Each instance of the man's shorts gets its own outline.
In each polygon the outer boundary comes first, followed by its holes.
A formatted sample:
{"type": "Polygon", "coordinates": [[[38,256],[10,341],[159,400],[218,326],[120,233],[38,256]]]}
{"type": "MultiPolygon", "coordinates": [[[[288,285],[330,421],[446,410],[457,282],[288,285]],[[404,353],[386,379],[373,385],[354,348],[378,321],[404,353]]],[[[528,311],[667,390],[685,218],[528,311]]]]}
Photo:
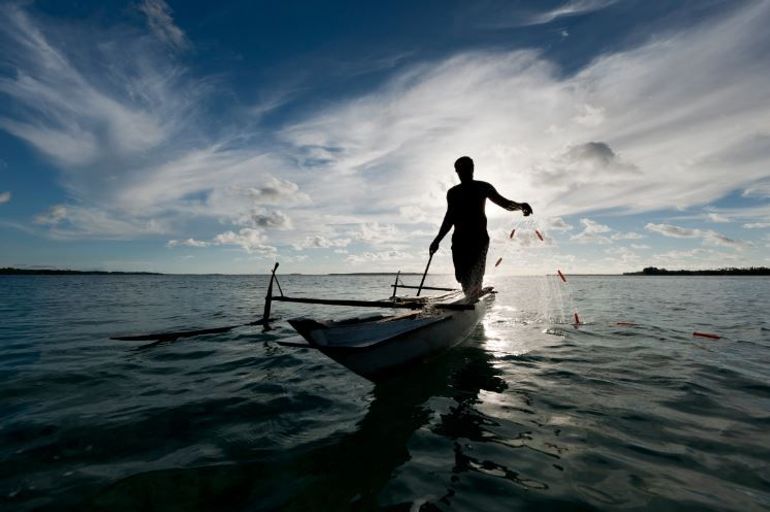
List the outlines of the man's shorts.
{"type": "Polygon", "coordinates": [[[454,239],[452,241],[452,253],[456,280],[462,285],[463,291],[467,293],[475,289],[481,290],[486,264],[486,258],[489,245],[489,237],[483,239],[471,241],[454,239]]]}

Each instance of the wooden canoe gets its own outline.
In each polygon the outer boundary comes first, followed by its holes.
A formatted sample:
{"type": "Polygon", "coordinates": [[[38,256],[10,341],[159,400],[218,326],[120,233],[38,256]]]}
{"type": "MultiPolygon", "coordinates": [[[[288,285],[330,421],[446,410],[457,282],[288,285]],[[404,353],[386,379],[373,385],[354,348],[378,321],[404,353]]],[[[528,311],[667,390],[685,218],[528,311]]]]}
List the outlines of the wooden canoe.
{"type": "Polygon", "coordinates": [[[421,362],[463,342],[473,331],[494,299],[492,287],[484,289],[481,296],[471,302],[460,294],[442,297],[442,299],[455,298],[449,302],[428,304],[418,311],[402,314],[380,315],[336,321],[322,321],[306,318],[289,319],[290,325],[305,339],[311,347],[316,348],[332,359],[356,373],[370,380],[379,380],[404,368],[421,362]]]}

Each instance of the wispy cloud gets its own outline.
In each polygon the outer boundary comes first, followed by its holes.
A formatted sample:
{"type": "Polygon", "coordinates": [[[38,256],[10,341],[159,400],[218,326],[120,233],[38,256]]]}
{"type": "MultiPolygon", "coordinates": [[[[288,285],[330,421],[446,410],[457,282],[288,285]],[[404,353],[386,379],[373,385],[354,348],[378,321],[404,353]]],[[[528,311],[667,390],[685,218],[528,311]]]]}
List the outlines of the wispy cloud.
{"type": "Polygon", "coordinates": [[[359,264],[378,262],[407,261],[413,260],[414,256],[410,253],[394,250],[389,251],[375,252],[364,252],[357,254],[347,255],[346,260],[354,265],[359,264]]]}
{"type": "MultiPolygon", "coordinates": [[[[470,18],[474,24],[487,29],[499,29],[540,25],[547,24],[566,17],[583,15],[602,10],[614,5],[620,0],[568,0],[557,7],[543,11],[520,7],[518,3],[503,1],[496,7],[488,2],[483,2],[470,9],[470,18]]],[[[563,38],[567,36],[566,30],[562,29],[563,38]]]]}
{"type": "Polygon", "coordinates": [[[229,231],[219,234],[213,239],[213,243],[217,245],[233,245],[238,246],[250,253],[253,252],[268,256],[274,256],[276,252],[276,248],[266,244],[267,239],[262,231],[252,228],[243,228],[237,232],[229,231]]]}
{"type": "Polygon", "coordinates": [[[620,232],[618,233],[614,233],[611,237],[612,240],[638,240],[644,238],[645,236],[641,234],[634,232],[620,232]]]}
{"type": "Polygon", "coordinates": [[[177,247],[179,246],[194,247],[198,248],[203,247],[207,247],[212,244],[209,242],[190,238],[183,240],[170,240],[166,243],[168,247],[177,247]]]}
{"type": "Polygon", "coordinates": [[[558,7],[549,11],[542,13],[533,15],[523,20],[520,25],[536,25],[549,23],[563,17],[580,15],[604,9],[618,2],[620,0],[571,0],[558,7]]]}
{"type": "Polygon", "coordinates": [[[763,229],[770,228],[770,222],[756,222],[752,223],[749,223],[743,224],[742,228],[749,229],[763,229]]]}
{"type": "Polygon", "coordinates": [[[311,235],[313,236],[308,236],[302,241],[293,245],[296,250],[302,250],[310,248],[318,248],[322,249],[347,247],[351,242],[351,238],[340,238],[334,239],[321,235],[311,235]]]}
{"type": "Polygon", "coordinates": [[[722,234],[712,230],[706,230],[694,228],[687,228],[669,224],[662,224],[648,223],[644,228],[651,232],[674,238],[694,238],[701,239],[706,243],[740,249],[746,248],[748,244],[746,242],[732,239],[722,234]]]}
{"type": "Polygon", "coordinates": [[[593,243],[606,244],[611,243],[609,238],[605,234],[613,230],[608,226],[599,223],[587,218],[580,219],[580,221],[584,229],[579,233],[573,236],[569,239],[581,243],[593,243]]]}
{"type": "Polygon", "coordinates": [[[138,5],[138,9],[146,15],[147,23],[149,27],[158,39],[174,49],[184,49],[190,46],[189,41],[185,34],[174,22],[171,9],[164,0],[144,0],[138,5]]]}
{"type": "MultiPolygon", "coordinates": [[[[0,70],[0,92],[16,107],[0,109],[0,127],[28,143],[61,168],[61,181],[72,198],[60,219],[51,210],[44,215],[53,236],[125,238],[164,234],[163,240],[200,240],[268,254],[274,249],[342,249],[378,254],[405,250],[400,241],[426,245],[444,212],[446,190],[456,182],[451,163],[462,153],[475,158],[478,178],[492,182],[504,196],[531,203],[538,217],[590,216],[599,211],[639,212],[706,205],[738,189],[758,195],[768,181],[770,153],[762,151],[762,135],[769,113],[770,3],[746,3],[725,18],[676,32],[661,34],[638,47],[601,56],[576,74],[566,77],[537,51],[478,50],[398,69],[380,86],[291,118],[290,124],[261,126],[259,112],[246,122],[224,109],[214,122],[205,107],[218,99],[212,78],[194,78],[167,47],[182,48],[189,43],[181,29],[178,34],[166,3],[146,1],[140,4],[151,28],[60,27],[29,14],[25,7],[3,5],[0,32],[9,66],[0,70]],[[94,39],[84,46],[79,35],[90,29],[94,39]]],[[[606,2],[567,2],[541,20],[600,9],[613,4],[606,2]]],[[[634,237],[583,222],[576,240],[634,237]]],[[[504,230],[517,218],[490,205],[490,228],[504,230]]],[[[731,242],[703,235],[705,239],[728,246],[731,242]]]]}
{"type": "Polygon", "coordinates": [[[711,212],[706,214],[706,218],[710,221],[716,223],[727,223],[731,222],[729,218],[721,214],[713,212],[711,212]]]}
{"type": "Polygon", "coordinates": [[[2,204],[10,202],[12,195],[10,191],[6,191],[1,193],[0,194],[0,204],[2,204]]]}

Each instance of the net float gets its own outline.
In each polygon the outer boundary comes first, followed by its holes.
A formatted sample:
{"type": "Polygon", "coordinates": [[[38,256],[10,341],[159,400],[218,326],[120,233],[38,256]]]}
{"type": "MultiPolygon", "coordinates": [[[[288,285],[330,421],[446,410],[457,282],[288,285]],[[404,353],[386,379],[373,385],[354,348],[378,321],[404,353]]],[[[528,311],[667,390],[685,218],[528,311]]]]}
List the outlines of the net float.
{"type": "Polygon", "coordinates": [[[502,261],[502,257],[500,257],[496,262],[494,266],[497,267],[499,266],[502,261]]]}
{"type": "Polygon", "coordinates": [[[557,273],[561,280],[566,283],[567,282],[566,278],[563,273],[559,270],[557,268],[557,273]]]}
{"type": "Polygon", "coordinates": [[[574,315],[575,324],[576,326],[581,325],[581,322],[579,316],[577,312],[575,312],[574,315]]]}
{"type": "Polygon", "coordinates": [[[538,238],[542,241],[544,241],[544,239],[541,233],[536,228],[535,232],[538,238]]]}
{"type": "Polygon", "coordinates": [[[701,337],[718,340],[716,339],[721,339],[721,336],[720,336],[716,334],[701,332],[696,331],[691,334],[694,336],[701,337]]]}

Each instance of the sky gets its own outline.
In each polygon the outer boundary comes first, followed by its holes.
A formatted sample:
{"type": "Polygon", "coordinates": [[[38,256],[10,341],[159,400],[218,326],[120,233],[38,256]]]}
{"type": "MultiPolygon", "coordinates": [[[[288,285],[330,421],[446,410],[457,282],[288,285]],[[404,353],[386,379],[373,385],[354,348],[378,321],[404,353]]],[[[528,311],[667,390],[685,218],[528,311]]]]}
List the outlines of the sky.
{"type": "MultiPolygon", "coordinates": [[[[536,213],[528,220],[489,203],[489,273],[538,274],[559,268],[569,273],[618,273],[653,266],[677,269],[770,266],[770,2],[759,0],[615,0],[348,2],[48,0],[0,2],[0,266],[198,273],[264,273],[278,260],[284,273],[422,271],[445,210],[447,189],[458,183],[452,164],[462,154],[474,158],[477,179],[489,182],[505,197],[530,204],[536,213]]],[[[445,239],[431,269],[451,273],[450,237],[445,239]]]]}

